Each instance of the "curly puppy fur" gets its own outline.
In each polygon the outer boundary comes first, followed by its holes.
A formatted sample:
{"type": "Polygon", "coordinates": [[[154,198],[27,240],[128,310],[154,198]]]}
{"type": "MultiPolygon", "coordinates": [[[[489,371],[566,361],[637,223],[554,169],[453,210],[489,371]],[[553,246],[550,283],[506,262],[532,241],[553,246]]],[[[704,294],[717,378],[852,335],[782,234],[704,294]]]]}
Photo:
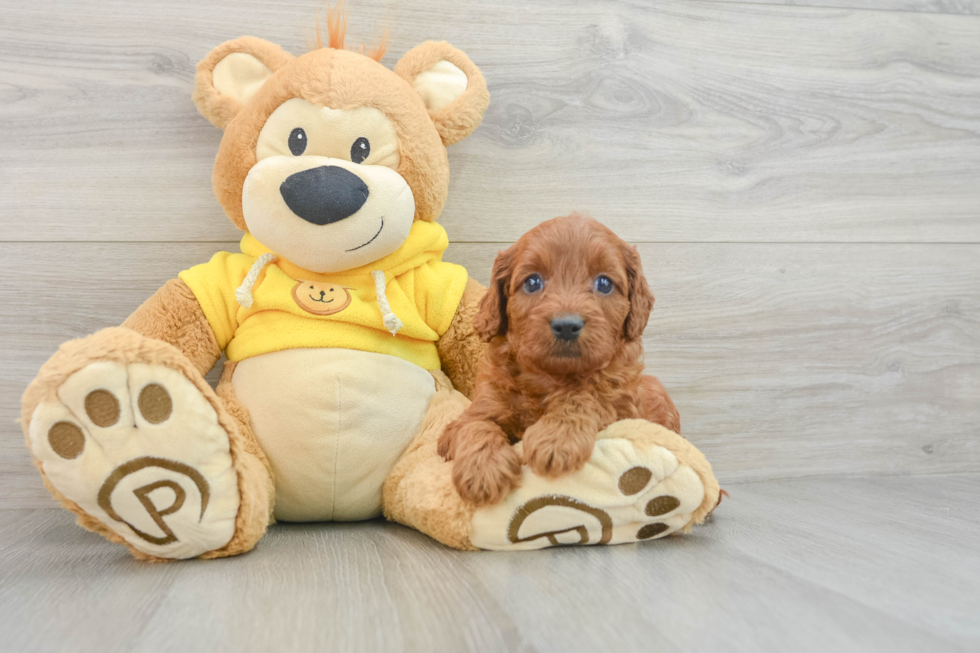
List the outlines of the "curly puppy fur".
{"type": "Polygon", "coordinates": [[[475,330],[490,344],[478,372],[472,405],[445,432],[439,442],[439,454],[453,462],[453,480],[461,497],[479,506],[497,502],[519,483],[522,461],[538,475],[555,477],[581,469],[590,458],[598,431],[621,419],[643,418],[680,432],[678,411],[657,378],[643,375],[642,334],[655,301],[642,271],[639,253],[596,220],[573,214],[541,223],[496,258],[491,283],[474,319],[475,330]],[[570,319],[578,326],[574,336],[562,331],[562,321],[570,319]],[[510,444],[523,439],[523,461],[510,444]],[[539,275],[540,287],[525,282],[539,275]]]}

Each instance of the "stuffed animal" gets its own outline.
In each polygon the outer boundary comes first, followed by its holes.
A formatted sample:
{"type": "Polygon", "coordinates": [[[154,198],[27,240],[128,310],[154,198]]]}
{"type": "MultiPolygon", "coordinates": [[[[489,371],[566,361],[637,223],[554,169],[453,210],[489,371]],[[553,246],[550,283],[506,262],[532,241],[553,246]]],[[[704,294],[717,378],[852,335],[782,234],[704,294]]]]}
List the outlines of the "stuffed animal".
{"type": "Polygon", "coordinates": [[[140,559],[218,558],[253,549],[272,521],[366,520],[384,514],[459,549],[522,549],[554,545],[630,542],[688,529],[714,508],[719,488],[704,457],[682,437],[639,419],[617,422],[599,434],[593,458],[582,470],[558,479],[539,478],[524,467],[522,484],[500,503],[478,509],[460,499],[435,445],[444,428],[464,411],[484,346],[471,320],[484,290],[462,267],[441,260],[449,239],[437,220],[447,197],[449,172],[446,148],[476,130],[490,99],[483,75],[464,53],[444,42],[425,42],[406,53],[392,71],[379,63],[384,50],[354,52],[343,47],[344,22],[331,15],[329,43],[297,57],[266,41],[246,36],[217,46],[197,67],[194,101],[202,115],[224,131],[212,175],[214,193],[230,220],[244,232],[239,252],[223,252],[171,279],[119,326],[64,345],[42,368],[23,396],[22,419],[25,437],[47,489],[87,528],[125,546],[140,559]],[[203,378],[224,352],[228,360],[215,391],[203,378]]]}

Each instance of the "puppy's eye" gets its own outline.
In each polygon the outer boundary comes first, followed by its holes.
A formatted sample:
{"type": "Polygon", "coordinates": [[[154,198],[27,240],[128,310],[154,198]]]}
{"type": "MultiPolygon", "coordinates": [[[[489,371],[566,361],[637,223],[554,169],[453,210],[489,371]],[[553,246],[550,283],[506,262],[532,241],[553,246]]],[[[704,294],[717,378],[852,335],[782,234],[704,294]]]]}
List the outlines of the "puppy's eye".
{"type": "Polygon", "coordinates": [[[290,134],[288,141],[288,145],[291,152],[294,156],[299,156],[303,154],[307,146],[308,139],[304,129],[300,128],[294,128],[290,134]]]}
{"type": "Polygon", "coordinates": [[[359,137],[352,145],[350,153],[351,161],[358,164],[362,163],[370,155],[370,144],[367,138],[363,137],[359,137]]]}
{"type": "Polygon", "coordinates": [[[542,289],[543,287],[543,278],[538,274],[536,273],[531,275],[524,281],[523,286],[525,292],[532,294],[542,289]]]}
{"type": "Polygon", "coordinates": [[[594,282],[594,288],[599,292],[606,295],[611,294],[615,287],[613,281],[608,277],[604,275],[599,275],[594,282]]]}

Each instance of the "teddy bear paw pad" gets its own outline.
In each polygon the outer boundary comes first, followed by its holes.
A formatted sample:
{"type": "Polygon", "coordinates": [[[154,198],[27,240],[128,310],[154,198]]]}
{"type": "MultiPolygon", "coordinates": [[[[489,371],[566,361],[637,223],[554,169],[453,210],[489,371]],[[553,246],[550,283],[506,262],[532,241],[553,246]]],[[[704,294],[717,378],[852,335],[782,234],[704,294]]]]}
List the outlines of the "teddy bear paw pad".
{"type": "Polygon", "coordinates": [[[50,483],[63,495],[145,554],[167,558],[189,558],[222,547],[232,539],[239,505],[237,475],[233,467],[228,436],[211,404],[183,373],[165,366],[136,363],[125,365],[100,360],[74,373],[56,390],[57,400],[44,401],[35,408],[28,433],[31,447],[50,483]]]}
{"type": "Polygon", "coordinates": [[[476,510],[471,525],[470,540],[474,546],[484,549],[532,549],[562,545],[616,544],[660,538],[685,528],[704,501],[705,487],[697,473],[667,448],[635,438],[603,437],[607,432],[599,434],[592,458],[582,470],[554,479],[538,477],[526,466],[522,469],[522,484],[501,503],[476,510]]]}

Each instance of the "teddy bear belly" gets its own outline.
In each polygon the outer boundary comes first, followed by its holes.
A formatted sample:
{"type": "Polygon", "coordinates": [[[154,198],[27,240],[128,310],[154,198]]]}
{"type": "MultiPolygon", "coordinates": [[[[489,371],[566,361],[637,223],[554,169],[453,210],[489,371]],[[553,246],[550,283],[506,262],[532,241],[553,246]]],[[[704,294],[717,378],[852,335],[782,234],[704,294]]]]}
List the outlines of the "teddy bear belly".
{"type": "Polygon", "coordinates": [[[265,354],[240,361],[235,368],[232,381],[239,400],[248,409],[255,434],[272,467],[275,485],[275,518],[282,521],[363,520],[380,515],[382,485],[402,453],[416,435],[435,389],[432,374],[418,366],[390,355],[346,349],[293,349],[265,354]]]}

